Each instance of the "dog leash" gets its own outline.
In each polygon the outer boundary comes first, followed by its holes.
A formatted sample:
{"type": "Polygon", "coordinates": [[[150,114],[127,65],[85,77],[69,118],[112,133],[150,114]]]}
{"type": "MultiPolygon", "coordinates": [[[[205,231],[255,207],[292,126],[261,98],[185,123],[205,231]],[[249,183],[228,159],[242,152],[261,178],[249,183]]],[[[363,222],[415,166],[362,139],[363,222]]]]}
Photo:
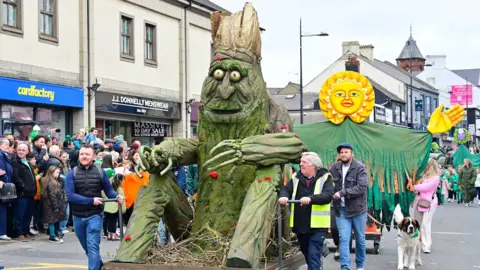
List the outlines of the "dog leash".
{"type": "Polygon", "coordinates": [[[377,220],[371,215],[367,212],[367,216],[374,222],[379,225],[387,227],[385,226],[389,226],[389,225],[382,223],[377,220]]]}

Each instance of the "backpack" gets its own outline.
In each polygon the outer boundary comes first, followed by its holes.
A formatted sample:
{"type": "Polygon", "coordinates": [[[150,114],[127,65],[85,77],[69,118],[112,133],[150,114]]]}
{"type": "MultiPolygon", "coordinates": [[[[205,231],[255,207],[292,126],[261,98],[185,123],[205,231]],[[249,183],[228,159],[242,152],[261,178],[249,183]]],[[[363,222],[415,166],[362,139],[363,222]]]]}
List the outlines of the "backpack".
{"type": "Polygon", "coordinates": [[[16,187],[15,189],[15,184],[11,183],[4,183],[4,185],[2,189],[0,189],[0,201],[3,203],[9,203],[13,201],[17,198],[16,187]]]}

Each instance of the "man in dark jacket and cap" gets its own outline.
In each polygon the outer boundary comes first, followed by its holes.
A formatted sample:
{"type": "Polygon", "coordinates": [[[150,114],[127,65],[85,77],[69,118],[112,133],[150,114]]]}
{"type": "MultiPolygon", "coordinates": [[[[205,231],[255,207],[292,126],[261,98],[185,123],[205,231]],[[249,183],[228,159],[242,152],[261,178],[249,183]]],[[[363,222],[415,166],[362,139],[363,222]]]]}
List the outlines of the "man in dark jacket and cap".
{"type": "Polygon", "coordinates": [[[280,205],[286,205],[289,200],[299,200],[301,204],[291,204],[290,221],[290,225],[297,236],[301,250],[305,258],[309,270],[315,270],[322,269],[321,257],[326,234],[330,225],[330,204],[332,200],[334,189],[332,178],[327,169],[323,168],[322,162],[318,154],[311,152],[307,152],[302,154],[300,165],[300,171],[294,174],[291,181],[281,190],[279,201],[280,205]]]}
{"type": "Polygon", "coordinates": [[[353,228],[355,238],[356,270],[364,270],[366,255],[365,235],[367,216],[367,199],[368,177],[365,167],[361,162],[355,159],[352,145],[348,143],[341,143],[337,148],[340,160],[332,165],[330,171],[332,175],[335,188],[334,201],[334,207],[336,214],[336,221],[339,233],[340,243],[340,262],[342,270],[350,270],[350,246],[351,232],[353,228]]]}

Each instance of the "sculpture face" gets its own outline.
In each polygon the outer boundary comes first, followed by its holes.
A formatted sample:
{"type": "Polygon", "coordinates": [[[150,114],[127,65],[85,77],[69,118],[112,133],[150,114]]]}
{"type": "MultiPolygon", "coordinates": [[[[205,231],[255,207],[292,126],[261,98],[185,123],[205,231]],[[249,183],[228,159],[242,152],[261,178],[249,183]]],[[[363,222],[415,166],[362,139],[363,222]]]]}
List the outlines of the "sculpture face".
{"type": "Polygon", "coordinates": [[[346,82],[341,84],[337,84],[331,92],[330,97],[330,101],[334,109],[339,113],[346,115],[350,115],[357,112],[362,108],[364,100],[363,92],[358,84],[353,83],[349,82],[346,82]]]}
{"type": "Polygon", "coordinates": [[[217,57],[217,60],[212,63],[209,72],[209,76],[206,77],[203,85],[201,98],[203,105],[205,119],[215,123],[237,123],[243,121],[250,116],[250,112],[256,108],[263,100],[265,89],[265,83],[260,72],[253,68],[251,64],[235,59],[221,59],[217,57]]]}
{"type": "Polygon", "coordinates": [[[335,124],[340,124],[344,121],[345,117],[349,117],[353,121],[357,123],[361,123],[369,116],[373,109],[375,100],[374,91],[370,83],[365,77],[358,73],[350,71],[343,71],[330,76],[323,85],[319,97],[319,101],[321,109],[328,120],[335,124]]]}

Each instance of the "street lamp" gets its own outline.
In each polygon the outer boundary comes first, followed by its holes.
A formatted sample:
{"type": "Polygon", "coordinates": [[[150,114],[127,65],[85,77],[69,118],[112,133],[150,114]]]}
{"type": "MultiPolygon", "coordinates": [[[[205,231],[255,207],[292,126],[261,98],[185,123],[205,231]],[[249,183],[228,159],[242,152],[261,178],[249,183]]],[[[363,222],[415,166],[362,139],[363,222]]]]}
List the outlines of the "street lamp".
{"type": "Polygon", "coordinates": [[[305,37],[325,36],[329,36],[329,34],[327,33],[321,32],[318,34],[302,34],[302,22],[300,17],[300,30],[299,34],[300,40],[300,124],[303,124],[303,64],[302,43],[302,38],[305,37]]]}

